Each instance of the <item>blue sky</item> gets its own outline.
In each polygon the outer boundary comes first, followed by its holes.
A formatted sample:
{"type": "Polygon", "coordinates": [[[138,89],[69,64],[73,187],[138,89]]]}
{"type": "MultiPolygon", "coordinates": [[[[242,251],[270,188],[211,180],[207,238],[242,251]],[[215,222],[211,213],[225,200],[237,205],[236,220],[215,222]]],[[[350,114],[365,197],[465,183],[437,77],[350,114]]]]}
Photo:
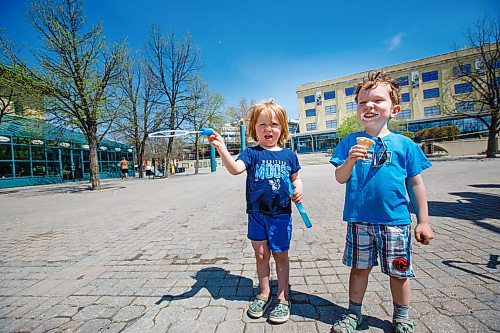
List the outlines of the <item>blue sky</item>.
{"type": "MultiPolygon", "coordinates": [[[[240,98],[257,101],[271,97],[286,108],[290,117],[297,118],[296,88],[302,84],[330,79],[350,74],[453,51],[455,43],[463,46],[465,31],[477,20],[486,14],[500,15],[500,0],[373,1],[293,0],[284,1],[262,0],[178,0],[87,0],[84,6],[88,22],[93,24],[102,18],[105,36],[111,41],[119,41],[127,38],[130,48],[142,48],[152,23],[158,24],[164,33],[175,32],[178,37],[190,33],[195,46],[199,48],[204,67],[200,74],[212,91],[222,93],[228,105],[236,105],[240,98]]],[[[7,29],[7,35],[19,45],[36,43],[36,34],[25,20],[26,0],[0,0],[2,11],[0,27],[7,29]]]]}

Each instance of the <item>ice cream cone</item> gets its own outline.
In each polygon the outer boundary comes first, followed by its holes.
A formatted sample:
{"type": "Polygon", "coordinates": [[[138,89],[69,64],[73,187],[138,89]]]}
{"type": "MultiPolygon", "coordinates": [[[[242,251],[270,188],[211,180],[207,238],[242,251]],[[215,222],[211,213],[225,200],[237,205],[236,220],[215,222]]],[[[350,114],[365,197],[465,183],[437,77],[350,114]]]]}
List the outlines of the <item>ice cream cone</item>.
{"type": "Polygon", "coordinates": [[[364,137],[357,137],[356,140],[357,140],[357,144],[364,146],[366,149],[367,150],[375,143],[374,141],[368,138],[364,137]]]}

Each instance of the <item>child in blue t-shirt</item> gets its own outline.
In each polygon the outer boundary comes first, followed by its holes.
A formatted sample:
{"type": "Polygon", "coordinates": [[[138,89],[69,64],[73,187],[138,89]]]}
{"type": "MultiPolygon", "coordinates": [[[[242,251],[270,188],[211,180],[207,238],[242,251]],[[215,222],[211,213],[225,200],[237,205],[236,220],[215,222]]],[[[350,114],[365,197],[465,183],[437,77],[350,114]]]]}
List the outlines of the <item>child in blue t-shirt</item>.
{"type": "Polygon", "coordinates": [[[414,234],[417,241],[427,245],[434,237],[429,221],[426,190],[420,173],[431,165],[419,147],[410,139],[404,136],[392,133],[388,129],[389,120],[395,117],[400,110],[400,89],[398,83],[387,74],[380,72],[370,72],[362,82],[356,86],[357,119],[365,128],[364,132],[351,133],[343,139],[335,150],[330,161],[336,168],[335,175],[337,181],[346,185],[345,201],[343,218],[348,224],[343,263],[351,268],[349,284],[349,313],[345,315],[333,325],[331,332],[338,333],[347,333],[355,331],[362,323],[361,309],[370,271],[380,260],[382,272],[390,276],[390,286],[394,305],[393,320],[394,332],[414,332],[415,323],[409,319],[408,313],[410,301],[410,278],[414,277],[411,261],[411,221],[408,195],[416,207],[417,223],[414,234]],[[362,143],[371,140],[372,146],[368,149],[362,143]],[[357,139],[364,136],[358,144],[357,139]]]}
{"type": "Polygon", "coordinates": [[[287,117],[285,109],[276,103],[272,101],[254,104],[249,111],[249,133],[258,145],[244,150],[235,161],[230,154],[221,135],[215,132],[209,138],[210,144],[216,148],[227,170],[233,175],[237,175],[247,170],[246,189],[246,196],[248,220],[248,235],[255,253],[260,292],[249,306],[247,313],[250,317],[260,318],[272,302],[270,283],[270,258],[272,252],[276,265],[278,283],[277,300],[269,314],[269,320],[274,323],[283,323],[289,319],[291,304],[289,298],[289,260],[288,253],[292,232],[291,204],[287,184],[284,179],[289,178],[296,190],[291,198],[296,204],[302,201],[302,182],[298,175],[300,167],[297,156],[289,149],[283,147],[289,136],[287,117]]]}

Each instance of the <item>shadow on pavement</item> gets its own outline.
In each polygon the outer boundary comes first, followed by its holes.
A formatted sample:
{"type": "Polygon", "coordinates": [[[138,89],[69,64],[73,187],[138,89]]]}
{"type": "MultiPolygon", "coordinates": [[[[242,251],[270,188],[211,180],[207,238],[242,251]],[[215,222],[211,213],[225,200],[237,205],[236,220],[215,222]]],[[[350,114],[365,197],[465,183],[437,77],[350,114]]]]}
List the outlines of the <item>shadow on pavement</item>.
{"type": "Polygon", "coordinates": [[[471,269],[475,266],[485,266],[491,269],[497,269],[497,265],[500,264],[498,260],[499,256],[490,254],[490,259],[487,264],[481,263],[475,263],[463,261],[451,260],[444,260],[442,263],[450,267],[469,273],[482,278],[495,281],[500,283],[500,280],[495,278],[472,270],[462,266],[472,266],[471,269]]]}
{"type": "Polygon", "coordinates": [[[500,205],[500,196],[493,194],[470,192],[454,192],[449,194],[461,197],[455,202],[450,202],[428,201],[430,216],[434,216],[449,217],[472,221],[477,225],[500,235],[500,227],[483,221],[486,219],[500,219],[500,212],[498,208],[500,205]]]}
{"type": "MultiPolygon", "coordinates": [[[[179,295],[164,295],[154,304],[158,305],[165,301],[173,302],[193,297],[204,287],[214,299],[224,299],[230,301],[246,301],[250,302],[258,292],[257,288],[253,288],[253,281],[248,278],[231,274],[226,270],[219,267],[208,267],[200,270],[194,277],[196,281],[190,290],[179,295]],[[241,291],[248,287],[248,292],[241,291]]],[[[301,292],[291,289],[291,303],[292,301],[291,315],[295,315],[319,321],[331,325],[337,320],[341,318],[342,314],[346,313],[347,309],[337,305],[321,297],[301,292]]],[[[359,329],[365,329],[369,326],[381,329],[385,332],[392,332],[392,324],[388,321],[365,315],[365,325],[359,329]]]]}
{"type": "Polygon", "coordinates": [[[500,184],[472,184],[474,185],[469,185],[469,186],[477,188],[500,188],[500,184]]]}

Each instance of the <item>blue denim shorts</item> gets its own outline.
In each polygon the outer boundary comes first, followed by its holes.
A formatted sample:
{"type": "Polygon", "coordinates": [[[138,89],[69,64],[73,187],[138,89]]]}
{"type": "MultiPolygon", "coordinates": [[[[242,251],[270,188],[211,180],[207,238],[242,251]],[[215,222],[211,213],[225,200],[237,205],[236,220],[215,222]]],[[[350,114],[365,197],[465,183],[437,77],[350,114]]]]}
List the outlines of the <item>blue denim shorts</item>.
{"type": "Polygon", "coordinates": [[[392,226],[367,223],[348,223],[345,248],[343,259],[343,263],[348,266],[360,269],[367,269],[378,265],[377,255],[380,259],[382,272],[392,277],[400,279],[414,277],[411,261],[411,225],[392,226]]]}
{"type": "Polygon", "coordinates": [[[247,236],[250,240],[257,241],[261,241],[268,240],[269,249],[273,252],[285,252],[289,250],[292,233],[292,218],[291,214],[283,214],[274,216],[270,216],[263,214],[253,213],[248,215],[248,231],[247,236]]]}

